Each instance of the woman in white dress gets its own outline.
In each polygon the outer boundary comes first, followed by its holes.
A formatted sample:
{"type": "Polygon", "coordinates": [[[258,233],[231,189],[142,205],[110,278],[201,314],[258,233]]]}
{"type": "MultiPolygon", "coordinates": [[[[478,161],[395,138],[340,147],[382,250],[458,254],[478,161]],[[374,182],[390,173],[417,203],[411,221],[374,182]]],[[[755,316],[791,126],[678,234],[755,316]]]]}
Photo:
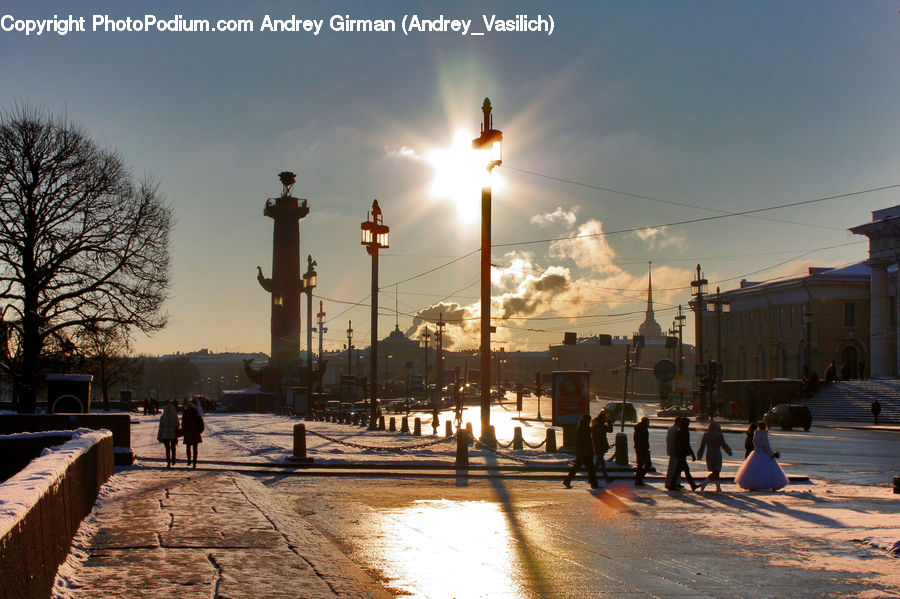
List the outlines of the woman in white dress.
{"type": "Polygon", "coordinates": [[[788,482],[787,476],[777,461],[778,453],[772,451],[768,438],[767,427],[764,422],[758,422],[758,428],[753,437],[754,449],[744,462],[735,477],[735,482],[739,487],[749,490],[777,490],[786,486],[788,482]]]}

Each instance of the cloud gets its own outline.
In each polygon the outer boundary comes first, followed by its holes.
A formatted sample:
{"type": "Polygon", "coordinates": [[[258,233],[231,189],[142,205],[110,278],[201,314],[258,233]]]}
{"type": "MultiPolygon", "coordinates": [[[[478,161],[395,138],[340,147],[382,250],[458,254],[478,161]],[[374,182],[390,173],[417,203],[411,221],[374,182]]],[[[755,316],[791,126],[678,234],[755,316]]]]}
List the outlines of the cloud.
{"type": "Polygon", "coordinates": [[[668,248],[672,248],[680,251],[684,251],[689,247],[690,243],[687,237],[683,233],[669,234],[667,226],[661,226],[642,229],[635,231],[635,235],[648,244],[648,249],[653,250],[668,248]]]}
{"type": "Polygon", "coordinates": [[[576,206],[569,210],[565,210],[561,207],[558,207],[552,212],[536,215],[531,218],[531,223],[543,228],[556,223],[564,223],[569,227],[573,226],[577,219],[577,213],[581,206],[576,206]]]}
{"type": "Polygon", "coordinates": [[[579,226],[574,237],[553,242],[549,249],[549,257],[554,258],[570,259],[580,268],[585,268],[597,273],[617,272],[620,268],[614,264],[617,255],[603,234],[603,226],[600,221],[592,219],[579,226]]]}
{"type": "Polygon", "coordinates": [[[410,147],[404,145],[399,148],[385,147],[384,151],[387,156],[393,158],[398,158],[410,160],[417,162],[424,162],[425,158],[410,147]]]}

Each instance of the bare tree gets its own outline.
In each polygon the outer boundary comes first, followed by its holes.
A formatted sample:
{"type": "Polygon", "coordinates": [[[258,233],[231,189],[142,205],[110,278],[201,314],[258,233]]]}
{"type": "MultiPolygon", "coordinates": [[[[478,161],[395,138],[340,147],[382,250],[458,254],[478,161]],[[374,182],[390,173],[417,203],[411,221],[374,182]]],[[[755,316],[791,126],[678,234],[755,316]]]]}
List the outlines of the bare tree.
{"type": "Polygon", "coordinates": [[[119,384],[129,387],[134,387],[140,382],[143,372],[143,361],[131,356],[131,349],[127,333],[116,327],[107,327],[103,328],[89,327],[77,335],[78,346],[83,357],[80,367],[94,375],[94,386],[101,392],[103,400],[103,410],[110,410],[110,392],[114,386],[119,384]]]}
{"type": "Polygon", "coordinates": [[[173,216],[160,195],[157,184],[148,179],[136,181],[116,151],[98,147],[82,128],[34,107],[19,105],[0,114],[0,304],[8,335],[7,353],[0,357],[16,383],[19,412],[34,412],[44,349],[51,339],[69,339],[85,328],[132,327],[149,334],[164,327],[167,316],[163,308],[169,285],[169,239],[173,216]]]}

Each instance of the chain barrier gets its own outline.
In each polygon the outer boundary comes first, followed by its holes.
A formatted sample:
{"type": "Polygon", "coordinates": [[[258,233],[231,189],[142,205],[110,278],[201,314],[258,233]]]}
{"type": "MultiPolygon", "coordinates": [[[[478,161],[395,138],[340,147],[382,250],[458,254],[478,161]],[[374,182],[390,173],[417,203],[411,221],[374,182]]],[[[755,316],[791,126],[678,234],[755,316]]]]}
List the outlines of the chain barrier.
{"type": "Polygon", "coordinates": [[[402,451],[422,448],[453,440],[456,437],[443,437],[436,439],[414,444],[389,446],[373,446],[350,442],[338,439],[307,429],[307,433],[331,442],[359,449],[379,451],[402,451]]]}
{"type": "MultiPolygon", "coordinates": [[[[537,460],[532,460],[513,455],[509,453],[499,451],[484,444],[477,439],[473,439],[475,446],[488,451],[500,457],[503,457],[523,464],[542,465],[569,465],[573,460],[556,461],[552,462],[537,460]]],[[[506,446],[507,447],[511,446],[511,442],[506,446]]],[[[498,443],[498,446],[504,447],[503,446],[498,443]]]]}
{"type": "Polygon", "coordinates": [[[537,444],[533,444],[529,443],[523,439],[523,444],[531,449],[538,449],[546,445],[546,437],[544,440],[537,444]]]}

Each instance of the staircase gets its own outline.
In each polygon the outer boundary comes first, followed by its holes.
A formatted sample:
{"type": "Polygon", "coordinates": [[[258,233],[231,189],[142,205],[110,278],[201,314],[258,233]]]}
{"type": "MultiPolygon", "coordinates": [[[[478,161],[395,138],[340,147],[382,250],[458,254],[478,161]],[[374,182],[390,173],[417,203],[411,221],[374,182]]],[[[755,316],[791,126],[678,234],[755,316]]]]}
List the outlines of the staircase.
{"type": "Polygon", "coordinates": [[[877,380],[862,380],[840,381],[829,387],[822,386],[814,397],[798,402],[808,406],[812,414],[813,422],[830,420],[874,423],[870,405],[877,399],[882,408],[879,418],[879,424],[900,424],[900,379],[879,379],[877,380]]]}

